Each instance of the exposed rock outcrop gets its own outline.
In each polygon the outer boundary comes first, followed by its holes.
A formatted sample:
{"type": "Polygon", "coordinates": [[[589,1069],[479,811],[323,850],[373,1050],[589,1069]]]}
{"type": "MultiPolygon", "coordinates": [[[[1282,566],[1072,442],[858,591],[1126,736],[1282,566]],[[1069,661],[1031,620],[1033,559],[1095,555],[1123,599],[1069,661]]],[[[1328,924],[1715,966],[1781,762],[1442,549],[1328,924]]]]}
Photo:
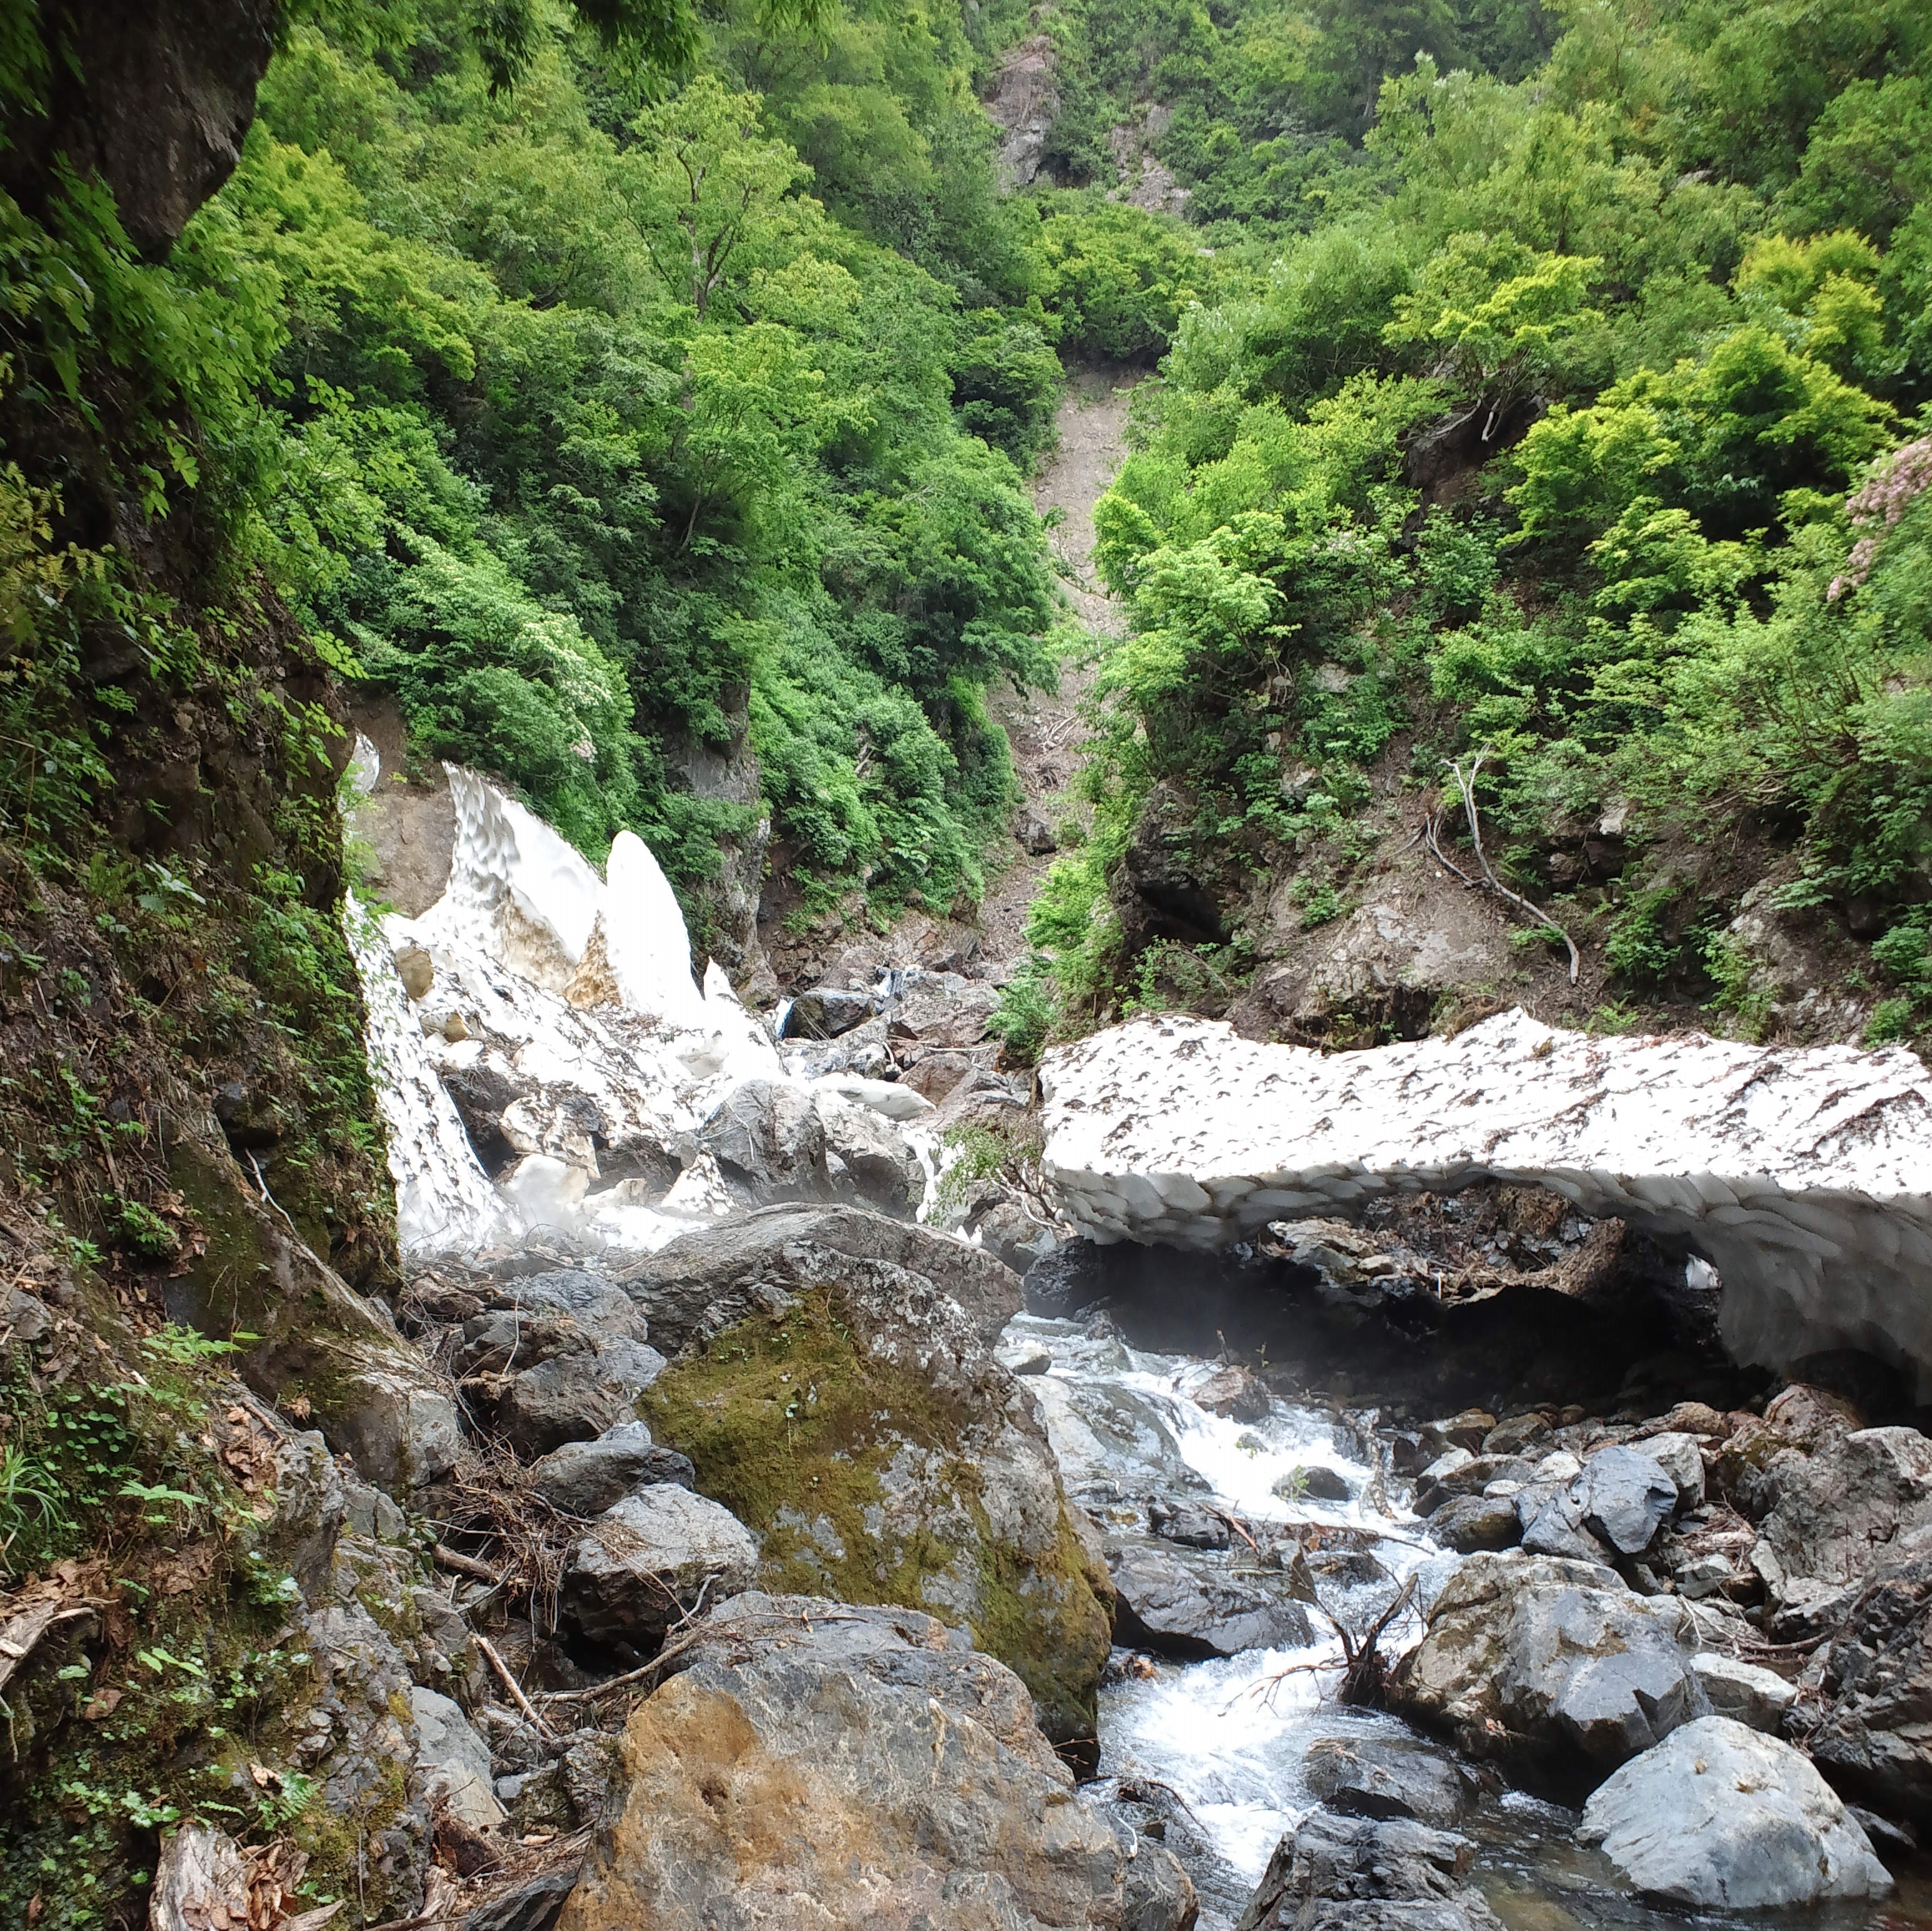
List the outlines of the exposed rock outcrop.
{"type": "Polygon", "coordinates": [[[1318,1810],[1280,1842],[1235,1931],[1501,1931],[1500,1922],[1478,1896],[1459,1883],[1473,1862],[1474,1847],[1466,1838],[1407,1821],[1379,1822],[1334,1816],[1318,1810]]]}

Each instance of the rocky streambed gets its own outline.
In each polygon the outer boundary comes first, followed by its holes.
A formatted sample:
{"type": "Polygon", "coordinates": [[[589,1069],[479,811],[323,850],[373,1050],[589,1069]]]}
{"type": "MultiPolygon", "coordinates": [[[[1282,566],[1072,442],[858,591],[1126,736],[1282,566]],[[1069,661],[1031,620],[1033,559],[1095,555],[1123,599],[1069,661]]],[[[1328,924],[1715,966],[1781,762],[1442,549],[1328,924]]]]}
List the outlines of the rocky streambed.
{"type": "MultiPolygon", "coordinates": [[[[411,1270],[394,1320],[367,1307],[288,1396],[292,1327],[242,1361],[257,1387],[225,1424],[262,1468],[314,1687],[256,1748],[320,1791],[364,1922],[512,1931],[634,1927],[1422,1927],[1724,1923],[1928,1924],[1916,1834],[1932,1823],[1932,1444],[1918,1429],[1912,1322],[1786,1333],[1778,1367],[1741,1365],[1722,1277],[1669,1216],[1613,1211],[1651,1184],[1563,1185],[1605,1084],[1582,1060],[1550,1087],[1546,1159],[1528,1156],[1534,1081],[1519,1081],[1514,1153],[1422,1158],[1449,1134],[1380,1063],[1336,1072],[1305,1159],[1284,1116],[1211,1172],[1230,1121],[1135,1110],[1133,1078],[1196,1079],[1208,1036],[1172,1027],[1162,1051],[1061,1069],[1042,1149],[1035,1096],[985,1036],[994,988],[952,962],[861,958],[792,1003],[778,1037],[714,973],[694,980],[650,854],[622,841],[602,878],[511,800],[454,773],[455,842],[436,904],[358,927],[411,1270]],[[1347,1104],[1366,1100],[1380,1139],[1342,1159],[1347,1104]],[[1168,1234],[1195,1244],[1092,1243],[1087,1231],[1168,1234]],[[1225,1212],[1240,1244],[1214,1249],[1198,1230],[1225,1212]]],[[[206,1822],[174,1831],[156,1881],[156,1924],[207,1931],[255,1866],[206,1822]]],[[[1916,1089],[1896,1056],[1831,1075],[1871,1087],[1884,1172],[1896,1179],[1916,1089]]],[[[1816,1191],[1840,1197],[1858,1176],[1845,1108],[1814,1078],[1805,1103],[1834,1135],[1816,1191]]],[[[1869,1244],[1916,1222],[1910,1186],[1874,1187],[1858,1210],[1869,1244]]],[[[1778,1178],[1780,1225],[1812,1211],[1802,1161],[1778,1178]]],[[[1724,1117],[1763,1124],[1726,1060],[1724,1117]]],[[[1620,1057],[1612,1113],[1643,1081],[1620,1057]]]]}

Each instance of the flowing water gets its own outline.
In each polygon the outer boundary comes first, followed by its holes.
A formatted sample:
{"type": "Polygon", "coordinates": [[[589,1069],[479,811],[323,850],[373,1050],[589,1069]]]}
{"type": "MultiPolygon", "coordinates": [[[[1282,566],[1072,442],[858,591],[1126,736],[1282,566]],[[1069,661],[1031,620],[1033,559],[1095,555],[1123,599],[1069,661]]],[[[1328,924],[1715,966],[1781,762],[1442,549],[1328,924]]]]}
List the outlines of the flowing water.
{"type": "MultiPolygon", "coordinates": [[[[1191,1398],[1216,1369],[1210,1360],[1132,1347],[1106,1313],[1091,1319],[1018,1315],[1007,1329],[1002,1354],[1027,1366],[1069,1489],[1117,1540],[1144,1539],[1150,1497],[1215,1504],[1249,1525],[1257,1548],[1238,1540],[1224,1559],[1238,1572],[1267,1570],[1276,1534],[1296,1528],[1310,1539],[1372,1555],[1386,1579],[1322,1583],[1327,1609],[1356,1627],[1369,1622],[1410,1576],[1426,1604],[1461,1559],[1436,1547],[1406,1507],[1402,1486],[1383,1483],[1371,1444],[1328,1413],[1276,1400],[1265,1420],[1244,1424],[1208,1412],[1191,1398]],[[1343,1476],[1356,1499],[1330,1504],[1297,1495],[1296,1472],[1318,1467],[1343,1476]]],[[[1316,1803],[1303,1772],[1309,1748],[1323,1738],[1412,1737],[1396,1718],[1342,1708],[1334,1700],[1342,1644],[1317,1620],[1318,1639],[1311,1646],[1183,1663],[1118,1654],[1100,1706],[1101,1774],[1094,1801],[1129,1801],[1137,1816],[1159,1814],[1156,1828],[1188,1867],[1202,1899],[1202,1931],[1230,1931],[1279,1840],[1316,1803]]],[[[1508,1791],[1480,1803],[1461,1828],[1478,1847],[1472,1879],[1510,1931],[1583,1931],[1611,1926],[1650,1931],[1778,1927],[1778,1931],[1919,1931],[1932,1924],[1932,1885],[1908,1871],[1893,1902],[1791,1914],[1692,1916],[1645,1907],[1621,1890],[1608,1861],[1574,1842],[1575,1813],[1508,1791]]],[[[1419,1625],[1411,1612],[1390,1627],[1383,1648],[1393,1655],[1414,1639],[1419,1625]]]]}

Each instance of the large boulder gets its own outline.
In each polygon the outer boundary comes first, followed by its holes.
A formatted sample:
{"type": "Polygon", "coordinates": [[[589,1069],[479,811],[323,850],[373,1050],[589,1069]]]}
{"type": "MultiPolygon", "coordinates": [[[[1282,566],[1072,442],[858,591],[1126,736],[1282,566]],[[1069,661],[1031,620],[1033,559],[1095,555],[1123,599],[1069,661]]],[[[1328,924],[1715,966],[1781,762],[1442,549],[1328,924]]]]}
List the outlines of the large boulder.
{"type": "Polygon", "coordinates": [[[1932,1531],[1912,1536],[1867,1579],[1847,1620],[1826,1654],[1822,1713],[1805,1740],[1819,1768],[1839,1787],[1882,1813],[1932,1825],[1932,1531]]]}
{"type": "Polygon", "coordinates": [[[683,1236],[654,1255],[625,1269],[619,1278],[647,1313],[658,1345],[674,1351],[706,1339],[756,1312],[770,1312],[783,1302],[790,1250],[818,1256],[812,1267],[837,1259],[887,1263],[919,1275],[960,1306],[984,1340],[991,1344],[1022,1305],[1020,1280],[1012,1270],[980,1249],[862,1207],[776,1204],[683,1236]]]}
{"type": "Polygon", "coordinates": [[[712,1612],[677,1659],[679,1672],[633,1714],[624,1738],[625,1806],[595,1843],[558,1931],[712,1931],[712,1927],[860,1926],[899,1931],[1184,1931],[1196,1918],[1192,1888],[1170,1854],[1078,1801],[1072,1779],[1034,1724],[1026,1691],[1010,1672],[934,1618],[901,1609],[856,1609],[827,1600],[751,1594],[712,1612]]]}
{"type": "Polygon", "coordinates": [[[992,1258],[922,1230],[860,1211],[787,1209],[683,1238],[656,1257],[633,1284],[658,1334],[700,1335],[643,1399],[654,1435],[690,1456],[700,1489],[732,1508],[760,1539],[764,1585],[856,1603],[910,1603],[967,1629],[1026,1680],[1057,1742],[1091,1740],[1108,1631],[1092,1566],[1066,1511],[1056,1464],[1030,1393],[995,1359],[992,1343],[1018,1303],[1017,1279],[992,1258]]]}
{"type": "Polygon", "coordinates": [[[722,1505],[675,1483],[646,1488],[619,1500],[573,1545],[566,1559],[560,1591],[560,1607],[567,1619],[585,1638],[636,1654],[654,1650],[670,1627],[703,1605],[747,1588],[756,1576],[758,1548],[742,1523],[722,1505]]]}
{"type": "Polygon", "coordinates": [[[1480,1898],[1457,1882],[1472,1864],[1474,1846],[1465,1837],[1406,1820],[1380,1821],[1336,1816],[1317,1810],[1282,1839],[1235,1931],[1502,1931],[1499,1921],[1480,1898]]]}
{"type": "Polygon", "coordinates": [[[1785,1909],[1835,1900],[1879,1898],[1892,1888],[1862,1828],[1805,1757],[1787,1744],[1725,1717],[1707,1717],[1688,1724],[1618,1771],[1589,1798],[1578,1834],[1598,1845],[1642,1895],[1700,1911],[1785,1909]]]}
{"type": "Polygon", "coordinates": [[[524,1459],[540,1458],[569,1443],[592,1441],[636,1416],[636,1399],[652,1384],[665,1366],[664,1357],[649,1345],[616,1336],[568,1353],[559,1353],[511,1378],[496,1408],[497,1429],[516,1452],[524,1459]]]}
{"type": "Polygon", "coordinates": [[[1174,1552],[1138,1545],[1110,1551],[1108,1565],[1116,1593],[1114,1625],[1118,1640],[1186,1660],[1228,1656],[1251,1649],[1300,1649],[1316,1639],[1306,1609],[1279,1589],[1270,1590],[1228,1572],[1224,1564],[1187,1560],[1174,1552]]]}
{"type": "Polygon", "coordinates": [[[1405,1715],[1450,1737],[1471,1756],[1507,1760],[1526,1777],[1564,1793],[1587,1787],[1708,1707],[1690,1656],[1699,1642],[1693,1612],[1672,1598],[1640,1598],[1610,1569],[1594,1564],[1513,1553],[1475,1555],[1465,1563],[1431,1606],[1422,1641],[1401,1659],[1392,1677],[1391,1701],[1405,1715]]]}

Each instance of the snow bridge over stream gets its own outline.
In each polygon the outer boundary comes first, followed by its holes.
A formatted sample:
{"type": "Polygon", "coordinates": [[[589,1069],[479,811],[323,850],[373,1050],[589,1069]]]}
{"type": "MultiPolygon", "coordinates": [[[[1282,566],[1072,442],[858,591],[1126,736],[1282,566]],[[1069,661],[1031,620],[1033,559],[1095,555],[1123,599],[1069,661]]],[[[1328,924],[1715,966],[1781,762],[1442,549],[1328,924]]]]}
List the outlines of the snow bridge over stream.
{"type": "Polygon", "coordinates": [[[1824,1349],[1853,1348],[1879,1356],[1916,1378],[1920,1400],[1932,1399],[1932,1075],[1905,1049],[1762,1048],[1696,1036],[1606,1038],[1552,1030],[1515,1010],[1454,1036],[1343,1054],[1250,1042],[1222,1023],[1173,1017],[1138,1021],[1049,1053],[1042,1063],[1044,1177],[1066,1216],[1096,1238],[1213,1249],[1246,1241],[1273,1221],[1328,1215],[1352,1219],[1377,1196],[1399,1192],[1451,1193],[1488,1180],[1550,1188],[1593,1218],[1616,1217],[1718,1270],[1723,1339],[1738,1360],[1778,1369],[1824,1349]]]}

